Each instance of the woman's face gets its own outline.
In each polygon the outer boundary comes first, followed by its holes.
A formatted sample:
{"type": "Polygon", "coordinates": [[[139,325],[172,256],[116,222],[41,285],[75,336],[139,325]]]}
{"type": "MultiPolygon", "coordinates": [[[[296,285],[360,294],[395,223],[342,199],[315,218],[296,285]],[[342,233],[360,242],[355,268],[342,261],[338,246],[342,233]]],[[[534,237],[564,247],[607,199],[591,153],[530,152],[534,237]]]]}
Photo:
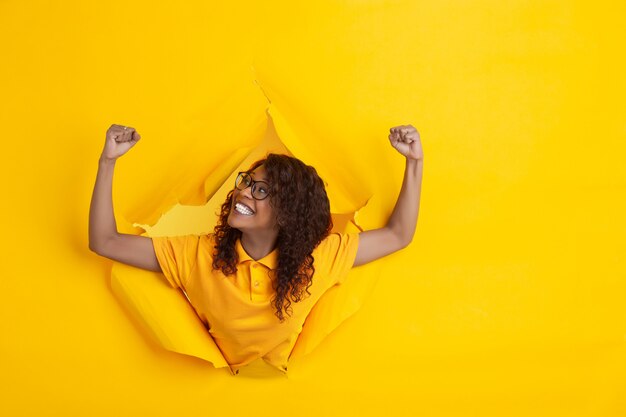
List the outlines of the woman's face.
{"type": "MultiPolygon", "coordinates": [[[[271,196],[261,200],[254,199],[252,196],[252,186],[249,186],[242,190],[234,189],[231,209],[228,218],[228,224],[232,227],[244,232],[275,232],[277,228],[276,216],[273,209],[270,204],[270,200],[271,196]]],[[[263,181],[269,184],[264,166],[262,165],[249,173],[253,181],[263,181]]]]}

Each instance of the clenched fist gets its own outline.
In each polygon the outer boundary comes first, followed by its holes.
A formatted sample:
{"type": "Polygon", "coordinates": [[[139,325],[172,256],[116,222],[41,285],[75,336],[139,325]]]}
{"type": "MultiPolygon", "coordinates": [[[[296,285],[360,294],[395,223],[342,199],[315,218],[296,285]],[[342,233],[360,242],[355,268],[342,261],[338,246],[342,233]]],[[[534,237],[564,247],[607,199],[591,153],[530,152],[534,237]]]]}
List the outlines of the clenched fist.
{"type": "Polygon", "coordinates": [[[113,124],[107,131],[105,145],[102,154],[102,158],[109,160],[114,160],[123,155],[138,142],[141,137],[134,128],[115,124],[113,124]]]}
{"type": "Polygon", "coordinates": [[[423,160],[424,156],[419,133],[416,128],[411,125],[401,125],[390,129],[389,139],[392,145],[397,151],[408,159],[423,160]]]}

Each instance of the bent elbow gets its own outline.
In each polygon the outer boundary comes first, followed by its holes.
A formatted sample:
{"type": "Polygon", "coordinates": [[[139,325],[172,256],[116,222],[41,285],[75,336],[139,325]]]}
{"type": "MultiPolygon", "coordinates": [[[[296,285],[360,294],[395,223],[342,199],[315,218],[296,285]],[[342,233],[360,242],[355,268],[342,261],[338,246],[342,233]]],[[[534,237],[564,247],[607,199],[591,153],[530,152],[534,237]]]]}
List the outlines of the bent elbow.
{"type": "Polygon", "coordinates": [[[100,246],[99,246],[96,244],[91,242],[90,241],[88,246],[90,251],[99,255],[100,255],[100,246]]]}
{"type": "Polygon", "coordinates": [[[100,239],[90,239],[89,243],[89,247],[88,245],[90,251],[97,254],[101,256],[104,256],[106,244],[106,240],[100,239]]]}
{"type": "Polygon", "coordinates": [[[400,240],[398,250],[399,250],[403,249],[407,247],[412,243],[413,237],[414,236],[407,236],[409,237],[405,237],[400,240]]]}
{"type": "Polygon", "coordinates": [[[411,244],[413,239],[414,233],[409,233],[403,230],[398,231],[396,230],[395,234],[394,232],[395,238],[395,249],[394,251],[400,250],[405,248],[411,244]]]}

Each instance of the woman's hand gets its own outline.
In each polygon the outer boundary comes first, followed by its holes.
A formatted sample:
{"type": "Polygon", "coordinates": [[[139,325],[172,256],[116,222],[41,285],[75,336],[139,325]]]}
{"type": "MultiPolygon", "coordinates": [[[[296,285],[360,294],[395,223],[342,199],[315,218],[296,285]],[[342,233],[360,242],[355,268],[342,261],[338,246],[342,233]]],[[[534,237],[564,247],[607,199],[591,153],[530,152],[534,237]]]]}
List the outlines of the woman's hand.
{"type": "Polygon", "coordinates": [[[392,145],[397,151],[408,159],[423,160],[423,152],[419,132],[411,125],[401,125],[390,129],[389,139],[392,145]]]}
{"type": "Polygon", "coordinates": [[[139,141],[141,137],[134,128],[120,125],[113,124],[107,131],[105,144],[101,158],[108,160],[115,160],[124,154],[139,141]]]}

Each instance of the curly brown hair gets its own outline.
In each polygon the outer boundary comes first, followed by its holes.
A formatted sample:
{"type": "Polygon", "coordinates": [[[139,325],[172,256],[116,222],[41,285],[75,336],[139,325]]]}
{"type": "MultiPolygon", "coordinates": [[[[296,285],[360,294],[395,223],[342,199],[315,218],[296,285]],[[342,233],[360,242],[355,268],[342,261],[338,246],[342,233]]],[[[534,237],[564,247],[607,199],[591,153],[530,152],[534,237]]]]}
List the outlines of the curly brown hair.
{"type": "MultiPolygon", "coordinates": [[[[323,181],[312,166],[308,166],[298,159],[290,156],[270,153],[265,158],[253,163],[248,172],[263,165],[271,188],[270,195],[270,204],[276,214],[276,218],[279,229],[276,245],[278,252],[278,264],[274,274],[273,285],[275,292],[272,303],[276,311],[275,314],[282,323],[286,315],[291,316],[292,312],[291,303],[300,301],[310,294],[309,290],[315,270],[312,253],[315,248],[330,232],[333,226],[330,211],[330,205],[323,181]]],[[[234,274],[237,270],[238,257],[235,248],[237,240],[241,238],[242,232],[228,225],[228,217],[231,209],[234,190],[231,190],[221,208],[219,219],[214,231],[216,243],[213,264],[213,269],[221,269],[225,275],[234,274]]]]}

